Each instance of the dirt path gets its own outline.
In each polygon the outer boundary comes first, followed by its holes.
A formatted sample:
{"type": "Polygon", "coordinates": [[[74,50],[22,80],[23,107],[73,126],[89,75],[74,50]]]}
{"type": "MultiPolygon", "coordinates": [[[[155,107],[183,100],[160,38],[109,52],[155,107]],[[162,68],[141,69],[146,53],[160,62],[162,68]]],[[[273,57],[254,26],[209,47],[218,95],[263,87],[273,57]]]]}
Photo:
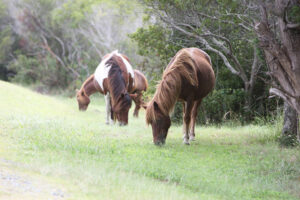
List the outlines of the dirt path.
{"type": "Polygon", "coordinates": [[[7,200],[13,199],[20,200],[18,199],[26,200],[28,199],[33,200],[37,199],[38,200],[45,199],[50,200],[57,200],[68,199],[64,188],[60,185],[54,184],[56,183],[51,182],[45,178],[26,171],[21,169],[18,164],[16,168],[17,163],[4,159],[0,158],[0,199],[7,200]]]}

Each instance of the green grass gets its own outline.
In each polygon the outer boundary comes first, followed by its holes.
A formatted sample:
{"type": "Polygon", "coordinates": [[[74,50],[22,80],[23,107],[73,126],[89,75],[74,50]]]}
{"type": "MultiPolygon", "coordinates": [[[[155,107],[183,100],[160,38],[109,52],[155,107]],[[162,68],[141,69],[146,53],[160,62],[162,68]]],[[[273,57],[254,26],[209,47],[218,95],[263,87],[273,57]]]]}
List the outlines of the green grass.
{"type": "Polygon", "coordinates": [[[132,117],[132,107],[128,126],[124,127],[105,125],[105,110],[103,97],[93,97],[92,102],[87,112],[79,112],[75,98],[52,97],[38,94],[24,88],[0,81],[0,157],[17,162],[24,168],[29,171],[57,181],[66,187],[69,199],[239,199],[300,199],[300,151],[299,147],[292,149],[280,148],[276,141],[280,126],[276,125],[233,127],[196,127],[196,141],[189,146],[182,144],[181,126],[172,126],[164,147],[153,146],[151,127],[147,127],[144,121],[144,110],[138,119],[132,117]]]}

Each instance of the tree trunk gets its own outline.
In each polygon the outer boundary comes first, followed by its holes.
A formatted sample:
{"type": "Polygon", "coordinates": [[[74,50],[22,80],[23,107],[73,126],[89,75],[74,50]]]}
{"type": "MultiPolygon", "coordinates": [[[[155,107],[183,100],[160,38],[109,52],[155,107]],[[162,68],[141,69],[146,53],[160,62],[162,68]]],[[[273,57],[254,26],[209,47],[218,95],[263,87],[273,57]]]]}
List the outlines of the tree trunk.
{"type": "Polygon", "coordinates": [[[282,133],[282,136],[280,140],[281,144],[285,146],[293,146],[297,144],[297,138],[299,141],[299,122],[298,115],[297,111],[293,108],[286,102],[284,104],[284,121],[282,133]]]}
{"type": "MultiPolygon", "coordinates": [[[[264,51],[266,60],[269,70],[269,75],[273,78],[272,87],[269,92],[280,97],[285,101],[284,113],[285,111],[284,122],[284,126],[282,132],[282,136],[280,139],[281,144],[287,146],[293,146],[297,144],[297,136],[299,142],[299,134],[298,125],[299,127],[298,115],[300,115],[300,38],[300,23],[290,21],[288,14],[292,8],[300,8],[300,2],[296,0],[275,0],[274,4],[266,4],[262,1],[260,8],[261,19],[255,26],[256,33],[260,42],[260,45],[264,51]],[[269,22],[269,15],[277,21],[277,25],[271,29],[269,22]],[[279,37],[277,37],[276,26],[278,26],[279,33],[279,37]]],[[[298,12],[297,16],[300,16],[298,12]]]]}
{"type": "Polygon", "coordinates": [[[279,96],[286,102],[288,102],[300,115],[300,42],[300,23],[293,23],[288,20],[287,14],[293,6],[296,7],[300,7],[300,2],[293,0],[276,0],[274,4],[268,4],[268,6],[262,3],[260,11],[262,20],[255,25],[256,32],[261,46],[264,51],[270,75],[276,80],[276,84],[273,84],[270,93],[279,96]],[[276,19],[280,35],[278,39],[277,33],[271,30],[277,30],[269,25],[269,14],[276,19]]]}

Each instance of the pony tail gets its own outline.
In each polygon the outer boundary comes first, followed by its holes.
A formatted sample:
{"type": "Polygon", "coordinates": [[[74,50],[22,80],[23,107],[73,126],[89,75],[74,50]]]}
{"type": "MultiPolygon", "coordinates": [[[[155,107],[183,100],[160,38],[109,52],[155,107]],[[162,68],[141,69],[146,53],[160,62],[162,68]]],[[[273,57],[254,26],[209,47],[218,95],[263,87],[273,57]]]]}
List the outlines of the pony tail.
{"type": "Polygon", "coordinates": [[[196,86],[198,86],[198,81],[196,68],[195,63],[190,53],[187,49],[182,49],[178,54],[175,59],[174,62],[174,69],[176,70],[189,81],[191,85],[196,86]]]}
{"type": "Polygon", "coordinates": [[[145,91],[148,89],[148,83],[147,78],[143,75],[144,80],[145,84],[144,92],[145,91]]]}

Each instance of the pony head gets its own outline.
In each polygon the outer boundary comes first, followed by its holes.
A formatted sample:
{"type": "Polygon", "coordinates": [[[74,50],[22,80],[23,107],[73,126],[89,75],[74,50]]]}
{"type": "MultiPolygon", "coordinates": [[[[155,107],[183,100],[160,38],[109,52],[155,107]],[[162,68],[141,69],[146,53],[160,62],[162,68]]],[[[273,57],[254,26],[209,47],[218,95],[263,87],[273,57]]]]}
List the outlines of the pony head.
{"type": "Polygon", "coordinates": [[[169,115],[163,113],[156,101],[152,101],[147,105],[146,112],[146,122],[147,124],[151,124],[152,128],[153,137],[153,141],[155,145],[161,145],[165,144],[165,141],[168,133],[168,129],[169,129],[171,125],[171,121],[169,115]]]}
{"type": "Polygon", "coordinates": [[[81,111],[86,111],[90,102],[90,99],[86,94],[84,90],[85,89],[82,89],[78,91],[77,92],[76,96],[80,112],[81,111]]]}
{"type": "Polygon", "coordinates": [[[128,123],[128,113],[132,103],[132,101],[129,94],[126,92],[124,92],[120,94],[120,95],[117,99],[112,106],[112,110],[114,114],[114,118],[118,120],[120,126],[127,125],[128,123]]]}

